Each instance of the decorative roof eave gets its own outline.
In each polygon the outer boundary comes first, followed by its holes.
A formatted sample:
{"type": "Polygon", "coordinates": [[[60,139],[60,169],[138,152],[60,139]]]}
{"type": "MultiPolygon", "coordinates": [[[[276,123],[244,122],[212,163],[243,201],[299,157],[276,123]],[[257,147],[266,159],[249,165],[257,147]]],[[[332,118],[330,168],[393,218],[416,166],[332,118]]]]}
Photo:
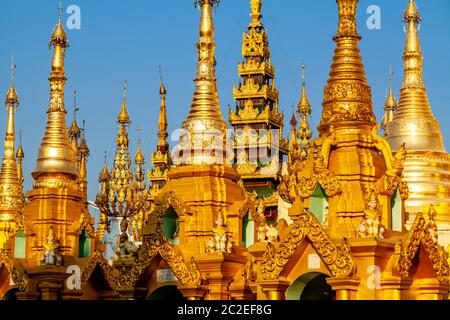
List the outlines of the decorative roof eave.
{"type": "Polygon", "coordinates": [[[242,50],[242,57],[267,57],[271,54],[268,45],[268,35],[266,29],[260,32],[253,28],[251,28],[248,32],[244,33],[243,37],[242,50]]]}
{"type": "Polygon", "coordinates": [[[289,232],[283,242],[273,244],[269,243],[263,258],[261,269],[262,276],[266,280],[270,280],[277,279],[301,243],[306,239],[310,242],[334,277],[339,278],[344,278],[350,276],[354,271],[355,265],[348,240],[344,237],[339,245],[335,244],[329,237],[320,223],[309,209],[305,208],[294,222],[289,228],[289,232]],[[330,256],[329,252],[335,252],[330,256]]]}
{"type": "Polygon", "coordinates": [[[258,112],[260,111],[252,106],[247,106],[242,109],[238,110],[238,112],[234,112],[230,107],[229,112],[229,120],[232,125],[261,123],[269,125],[270,124],[279,127],[283,127],[284,114],[276,111],[269,110],[269,106],[266,106],[263,112],[258,112]]]}
{"type": "Polygon", "coordinates": [[[109,265],[108,261],[103,257],[103,253],[100,251],[96,251],[92,257],[88,261],[86,265],[85,265],[81,274],[81,289],[85,288],[86,284],[87,283],[96,267],[99,266],[100,269],[105,279],[111,288],[116,291],[118,284],[119,273],[117,269],[109,265]]]}
{"type": "Polygon", "coordinates": [[[26,273],[20,268],[19,268],[11,257],[10,250],[0,249],[0,270],[3,264],[9,274],[11,279],[21,292],[26,291],[28,284],[28,277],[26,273]]]}
{"type": "Polygon", "coordinates": [[[254,75],[261,75],[266,76],[270,78],[274,78],[275,76],[275,70],[272,64],[264,62],[258,62],[252,59],[244,63],[238,64],[238,72],[239,76],[254,75]]]}
{"type": "Polygon", "coordinates": [[[182,285],[193,287],[199,287],[202,279],[201,274],[193,257],[188,263],[184,258],[182,252],[165,237],[161,229],[158,232],[146,237],[143,244],[138,250],[146,254],[140,254],[129,271],[122,272],[119,277],[118,286],[120,288],[134,288],[136,284],[148,268],[149,265],[159,256],[162,258],[173,272],[182,285]]]}
{"type": "Polygon", "coordinates": [[[251,83],[250,79],[245,85],[241,85],[238,87],[233,86],[233,96],[235,100],[252,99],[256,99],[260,98],[269,99],[273,101],[278,101],[279,93],[277,89],[272,86],[266,84],[261,87],[257,84],[251,83]]]}
{"type": "Polygon", "coordinates": [[[443,247],[434,241],[428,229],[423,213],[418,213],[412,227],[406,235],[396,243],[395,250],[395,265],[402,279],[407,279],[409,278],[414,259],[417,255],[419,251],[419,247],[423,246],[429,257],[434,270],[440,283],[448,284],[450,281],[450,269],[448,259],[448,254],[443,247]]]}

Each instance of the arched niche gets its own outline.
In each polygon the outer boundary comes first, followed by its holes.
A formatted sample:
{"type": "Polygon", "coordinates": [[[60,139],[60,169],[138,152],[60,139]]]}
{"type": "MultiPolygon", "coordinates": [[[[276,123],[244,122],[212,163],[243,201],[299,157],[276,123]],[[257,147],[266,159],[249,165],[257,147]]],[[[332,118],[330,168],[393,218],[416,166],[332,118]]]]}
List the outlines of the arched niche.
{"type": "Polygon", "coordinates": [[[174,244],[179,244],[179,218],[177,214],[171,206],[166,212],[162,219],[162,229],[165,236],[168,239],[174,244]]]}
{"type": "Polygon", "coordinates": [[[255,223],[249,211],[244,217],[242,221],[242,244],[244,248],[247,248],[253,245],[255,241],[255,223]]]}
{"type": "Polygon", "coordinates": [[[323,222],[326,209],[327,209],[329,204],[329,200],[324,190],[318,183],[310,199],[310,208],[309,208],[319,222],[323,222]]]}
{"type": "Polygon", "coordinates": [[[24,259],[25,258],[26,250],[26,237],[23,231],[24,230],[19,230],[16,234],[14,240],[14,258],[20,259],[24,259]]]}
{"type": "Polygon", "coordinates": [[[397,188],[391,198],[391,228],[392,230],[401,232],[403,230],[402,211],[402,201],[400,192],[397,188]]]}
{"type": "Polygon", "coordinates": [[[79,237],[78,250],[78,256],[79,258],[83,258],[90,257],[91,255],[91,238],[90,238],[88,233],[87,230],[84,230],[79,237]]]}
{"type": "Polygon", "coordinates": [[[19,289],[17,288],[12,288],[9,290],[3,295],[2,300],[14,301],[17,300],[16,293],[17,292],[19,292],[19,289]]]}
{"type": "Polygon", "coordinates": [[[311,272],[304,274],[295,280],[288,289],[286,293],[286,300],[335,300],[335,294],[330,286],[326,280],[329,276],[323,273],[317,272],[311,272]]]}

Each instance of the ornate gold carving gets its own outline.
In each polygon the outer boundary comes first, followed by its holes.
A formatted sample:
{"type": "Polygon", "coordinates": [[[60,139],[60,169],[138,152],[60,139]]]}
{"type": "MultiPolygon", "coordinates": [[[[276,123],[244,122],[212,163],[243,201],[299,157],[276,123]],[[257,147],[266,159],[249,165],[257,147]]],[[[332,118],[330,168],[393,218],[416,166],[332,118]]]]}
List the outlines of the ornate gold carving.
{"type": "Polygon", "coordinates": [[[289,175],[284,177],[278,188],[278,192],[283,199],[289,203],[293,203],[298,195],[299,196],[304,199],[310,198],[319,184],[322,187],[328,197],[336,196],[342,192],[342,188],[340,180],[329,172],[325,163],[322,152],[316,145],[313,154],[314,161],[313,164],[313,174],[309,177],[299,175],[303,168],[302,163],[296,163],[290,164],[288,169],[289,175]]]}
{"type": "Polygon", "coordinates": [[[83,231],[87,231],[88,234],[91,239],[95,239],[95,230],[93,226],[90,223],[91,215],[87,212],[83,212],[80,217],[80,222],[79,220],[78,225],[75,230],[75,234],[76,236],[80,236],[81,235],[83,231]]]}
{"type": "Polygon", "coordinates": [[[242,54],[244,56],[257,56],[264,57],[270,55],[268,44],[268,37],[266,31],[260,32],[252,27],[247,34],[246,32],[243,37],[242,54]]]}
{"type": "Polygon", "coordinates": [[[246,75],[261,74],[270,77],[274,77],[275,72],[274,68],[271,63],[270,60],[267,62],[266,61],[260,62],[256,61],[258,60],[252,59],[250,58],[244,63],[238,65],[238,72],[240,76],[246,75]]]}
{"type": "Polygon", "coordinates": [[[243,282],[246,286],[248,286],[252,283],[256,282],[257,278],[257,264],[255,258],[252,258],[247,262],[243,268],[241,273],[243,282]]]}
{"type": "Polygon", "coordinates": [[[177,199],[174,192],[167,192],[169,193],[161,194],[155,201],[156,206],[153,210],[148,216],[155,216],[159,219],[162,219],[167,212],[168,209],[171,208],[175,211],[181,221],[184,221],[185,217],[187,214],[191,215],[192,213],[188,209],[181,201],[177,199]]]}
{"type": "Polygon", "coordinates": [[[118,284],[118,276],[119,278],[118,270],[113,267],[109,265],[108,261],[104,258],[102,252],[96,251],[93,256],[89,259],[88,263],[85,265],[81,274],[81,287],[84,288],[92,273],[97,266],[99,266],[102,273],[105,278],[112,289],[116,291],[118,284]]]}
{"type": "Polygon", "coordinates": [[[450,269],[448,259],[448,254],[443,247],[437,244],[430,233],[427,228],[427,223],[422,213],[418,213],[412,227],[406,235],[396,243],[395,251],[398,256],[396,265],[400,274],[403,279],[408,279],[410,274],[411,267],[413,266],[413,261],[417,254],[420,245],[422,244],[429,257],[434,270],[437,274],[438,278],[441,283],[450,283],[450,269]]]}
{"type": "Polygon", "coordinates": [[[240,84],[238,88],[234,87],[233,90],[233,95],[235,99],[255,98],[262,97],[265,99],[270,99],[275,102],[278,98],[278,92],[275,87],[271,86],[266,83],[266,84],[261,85],[255,82],[254,78],[248,78],[244,84],[240,84]]]}
{"type": "Polygon", "coordinates": [[[20,271],[15,265],[13,260],[11,259],[9,250],[0,249],[0,269],[2,265],[4,265],[10,276],[15,285],[18,287],[19,291],[24,292],[27,288],[28,282],[28,278],[26,274],[20,271]]]}
{"type": "Polygon", "coordinates": [[[298,218],[289,228],[289,233],[283,242],[278,245],[269,243],[265,253],[262,265],[262,274],[265,279],[277,279],[285,266],[305,237],[309,240],[329,269],[335,278],[343,278],[349,276],[353,272],[354,262],[349,244],[346,238],[343,238],[341,244],[337,245],[331,240],[323,229],[320,223],[309,209],[305,208],[298,218]]]}
{"type": "Polygon", "coordinates": [[[160,228],[156,233],[144,237],[143,245],[139,248],[138,257],[134,262],[130,270],[123,270],[120,275],[118,282],[118,288],[133,288],[138,280],[146,270],[155,257],[159,254],[174,273],[182,285],[187,286],[198,287],[201,282],[201,275],[194,259],[193,258],[188,262],[185,261],[181,252],[172,244],[164,236],[160,228]]]}
{"type": "Polygon", "coordinates": [[[318,129],[322,132],[328,131],[330,126],[339,123],[344,123],[355,122],[361,124],[376,125],[376,119],[372,109],[372,102],[371,91],[366,78],[358,44],[360,37],[357,32],[356,21],[356,13],[358,0],[338,0],[339,16],[339,22],[338,31],[334,39],[337,45],[328,84],[324,91],[322,119],[318,129]]]}

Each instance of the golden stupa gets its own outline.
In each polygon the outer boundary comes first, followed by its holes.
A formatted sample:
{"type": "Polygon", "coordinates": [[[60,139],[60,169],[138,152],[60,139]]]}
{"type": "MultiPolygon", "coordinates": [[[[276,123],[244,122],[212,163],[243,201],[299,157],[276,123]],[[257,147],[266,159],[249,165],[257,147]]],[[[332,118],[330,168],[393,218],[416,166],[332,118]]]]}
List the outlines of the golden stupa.
{"type": "Polygon", "coordinates": [[[404,62],[404,76],[398,104],[394,109],[393,117],[386,126],[386,138],[395,153],[404,143],[407,150],[404,173],[404,180],[408,183],[410,194],[405,206],[409,213],[408,226],[412,223],[417,212],[421,212],[432,204],[437,212],[437,222],[439,234],[439,243],[446,247],[450,245],[450,156],[445,149],[439,123],[432,113],[424,83],[422,64],[423,58],[419,36],[421,18],[415,2],[411,0],[404,14],[404,21],[406,25],[406,40],[403,58],[404,62]]]}
{"type": "MultiPolygon", "coordinates": [[[[315,110],[307,95],[305,65],[302,66],[302,86],[297,111],[292,117],[289,141],[282,137],[284,115],[278,111],[278,91],[274,83],[275,71],[271,62],[267,31],[262,24],[262,0],[250,0],[251,22],[243,37],[243,62],[237,66],[241,84],[233,90],[237,108],[228,112],[235,133],[232,140],[227,135],[228,126],[220,110],[217,88],[213,10],[220,0],[196,0],[200,13],[197,68],[194,93],[188,116],[181,126],[180,144],[171,151],[168,141],[168,92],[161,77],[157,143],[145,181],[146,158],[142,150],[140,134],[135,156],[131,156],[129,133],[132,116],[127,101],[126,86],[117,118],[116,150],[110,169],[106,160],[99,176],[100,190],[94,203],[101,215],[96,228],[89,210],[87,194],[87,159],[90,154],[84,124],[80,130],[76,118],[77,104],[74,100],[74,118],[69,129],[66,124],[64,62],[69,43],[61,22],[62,8],[50,42],[54,50],[50,78],[50,98],[47,126],[33,173],[34,185],[28,193],[23,193],[22,146],[15,152],[14,114],[18,99],[13,80],[6,99],[8,119],[0,181],[0,298],[25,300],[153,300],[161,299],[216,300],[416,300],[447,300],[450,287],[449,255],[439,243],[439,230],[446,213],[445,194],[430,194],[430,206],[413,212],[407,202],[411,192],[414,202],[416,189],[408,187],[410,160],[419,144],[413,145],[403,140],[413,134],[396,131],[395,123],[417,108],[414,101],[426,102],[425,90],[417,85],[421,69],[414,68],[421,60],[416,27],[419,17],[411,0],[405,17],[409,22],[406,62],[407,74],[398,109],[392,91],[389,95],[383,125],[394,150],[377,132],[378,126],[374,113],[370,86],[366,78],[356,25],[357,0],[337,0],[339,18],[335,52],[324,94],[319,136],[315,139],[308,119],[315,110]],[[255,138],[272,161],[254,161],[255,138]]],[[[439,134],[423,147],[446,155],[439,134]]]]}

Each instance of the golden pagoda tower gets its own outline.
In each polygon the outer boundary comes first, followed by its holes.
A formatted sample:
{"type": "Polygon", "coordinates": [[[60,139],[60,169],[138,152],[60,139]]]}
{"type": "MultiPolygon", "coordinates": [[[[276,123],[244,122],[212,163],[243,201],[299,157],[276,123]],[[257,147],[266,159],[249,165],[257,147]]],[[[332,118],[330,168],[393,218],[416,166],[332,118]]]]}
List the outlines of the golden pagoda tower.
{"type": "Polygon", "coordinates": [[[168,128],[166,98],[167,92],[163,82],[162,75],[161,75],[161,83],[159,92],[161,96],[161,100],[158,121],[158,133],[157,133],[159,140],[157,144],[156,150],[151,157],[151,161],[154,166],[154,168],[148,172],[148,180],[151,184],[149,192],[149,200],[152,201],[159,192],[159,191],[164,185],[167,180],[167,173],[172,163],[171,156],[167,139],[168,135],[167,128],[168,128]]]}
{"type": "Polygon", "coordinates": [[[17,173],[20,184],[23,185],[24,180],[23,165],[23,160],[25,156],[25,154],[22,145],[22,131],[20,131],[20,143],[16,153],[17,163],[17,173]]]}
{"type": "Polygon", "coordinates": [[[84,195],[84,200],[87,207],[87,187],[88,183],[87,178],[87,159],[90,154],[90,152],[85,136],[85,121],[83,121],[83,127],[81,130],[81,138],[80,143],[78,148],[79,152],[79,178],[78,176],[80,186],[80,190],[83,191],[84,195]]]}
{"type": "Polygon", "coordinates": [[[227,299],[231,296],[228,287],[233,275],[246,262],[242,254],[242,235],[241,231],[242,217],[238,210],[244,198],[245,191],[238,183],[240,176],[226,158],[226,124],[220,112],[215,72],[215,57],[214,26],[212,8],[220,1],[216,0],[200,0],[195,2],[201,12],[199,29],[197,73],[192,105],[188,116],[181,126],[184,131],[181,135],[180,142],[174,153],[174,166],[168,172],[168,181],[161,190],[156,202],[157,208],[167,202],[177,212],[178,236],[178,244],[173,250],[182,252],[185,261],[189,261],[192,256],[199,271],[205,279],[205,284],[208,288],[206,295],[204,289],[184,283],[184,287],[180,288],[186,296],[209,299],[227,299]],[[222,240],[218,243],[213,240],[219,233],[222,240]]]}
{"type": "Polygon", "coordinates": [[[391,69],[389,75],[390,86],[388,96],[387,94],[384,110],[384,114],[383,119],[381,123],[381,128],[384,132],[384,136],[385,138],[389,136],[388,131],[388,129],[391,123],[394,119],[394,115],[398,105],[397,104],[393,91],[392,85],[393,79],[393,73],[391,69]]]}
{"type": "Polygon", "coordinates": [[[392,121],[388,127],[387,140],[394,152],[399,149],[402,144],[406,144],[407,153],[404,174],[410,190],[410,195],[405,207],[409,213],[408,228],[415,217],[416,213],[427,211],[429,206],[433,204],[437,212],[437,223],[440,235],[439,242],[445,246],[450,245],[450,157],[445,149],[439,123],[432,113],[423,79],[423,57],[418,33],[421,20],[415,1],[410,0],[404,15],[404,21],[407,25],[405,29],[406,33],[405,51],[403,56],[404,64],[404,76],[397,110],[392,121]]]}
{"type": "Polygon", "coordinates": [[[297,138],[298,132],[296,127],[297,123],[296,117],[294,112],[290,120],[291,130],[289,138],[289,146],[288,163],[290,164],[294,163],[295,159],[295,153],[297,146],[297,138]]]}
{"type": "Polygon", "coordinates": [[[81,130],[78,125],[76,117],[76,113],[78,112],[77,101],[77,93],[78,92],[74,91],[74,103],[73,120],[71,126],[68,131],[70,139],[74,154],[76,160],[79,162],[80,157],[79,150],[79,141],[81,133],[81,130]]]}
{"type": "MultiPolygon", "coordinates": [[[[402,173],[406,152],[404,145],[393,156],[387,141],[377,134],[378,127],[372,108],[371,90],[366,78],[358,44],[361,38],[357,32],[356,13],[359,0],[337,0],[339,16],[338,31],[334,39],[336,47],[328,82],[324,92],[322,119],[318,128],[320,135],[310,143],[307,160],[300,166],[289,165],[288,174],[277,189],[281,197],[293,205],[287,210],[292,222],[287,229],[279,229],[279,238],[261,247],[259,243],[249,249],[254,261],[244,273],[244,279],[259,299],[278,300],[288,299],[293,300],[303,299],[304,289],[314,279],[322,278],[321,295],[323,299],[354,300],[443,299],[449,288],[449,274],[448,255],[436,241],[434,223],[435,216],[431,207],[428,220],[422,213],[418,214],[410,231],[404,229],[405,213],[404,203],[408,196],[408,187],[402,179],[402,173]],[[373,276],[377,279],[374,285],[373,276]]],[[[307,99],[301,99],[304,116],[309,112],[307,99]]],[[[304,126],[304,138],[311,137],[306,125],[304,126]]]]}
{"type": "Polygon", "coordinates": [[[66,49],[70,46],[62,23],[62,5],[60,2],[58,23],[54,29],[49,44],[54,49],[49,80],[50,84],[50,103],[47,112],[48,116],[47,127],[38,154],[37,165],[31,175],[35,181],[32,190],[28,192],[27,197],[29,202],[24,209],[24,215],[26,223],[32,231],[27,238],[27,249],[26,257],[29,267],[40,265],[50,235],[59,243],[59,255],[63,257],[78,257],[78,238],[76,231],[79,227],[80,218],[84,215],[87,225],[93,224],[93,219],[86,210],[85,193],[78,183],[79,179],[78,160],[75,156],[73,145],[70,140],[66,123],[66,110],[64,102],[64,90],[66,79],[64,70],[66,49]]]}
{"type": "Polygon", "coordinates": [[[310,145],[310,141],[312,137],[312,131],[310,130],[310,126],[308,121],[308,117],[310,117],[312,112],[311,106],[308,99],[306,90],[305,73],[305,66],[303,63],[302,68],[302,89],[301,98],[298,105],[298,113],[300,117],[299,129],[298,134],[299,141],[301,152],[300,150],[301,161],[305,161],[308,156],[308,152],[310,145]]]}
{"type": "Polygon", "coordinates": [[[15,111],[19,104],[19,99],[14,86],[15,65],[12,61],[11,70],[12,75],[10,87],[6,96],[5,105],[8,114],[4,144],[4,149],[0,174],[0,250],[4,245],[12,236],[13,238],[18,230],[20,221],[22,221],[23,198],[22,187],[22,181],[18,175],[19,170],[16,163],[15,150],[15,111]]]}
{"type": "Polygon", "coordinates": [[[124,93],[120,111],[116,120],[119,128],[116,140],[116,150],[112,169],[108,172],[105,156],[105,165],[99,177],[101,189],[96,201],[101,214],[101,229],[103,234],[107,224],[106,218],[111,217],[116,225],[111,227],[113,233],[118,231],[119,227],[117,224],[126,224],[126,228],[120,231],[122,235],[129,234],[138,235],[137,222],[142,223],[143,217],[139,216],[143,213],[145,203],[147,200],[147,195],[143,165],[145,161],[139,142],[137,153],[135,158],[136,172],[133,172],[133,167],[130,152],[128,129],[131,123],[127,108],[127,83],[125,80],[124,85],[124,93]]]}
{"type": "Polygon", "coordinates": [[[248,27],[248,32],[244,33],[242,43],[242,54],[244,61],[238,65],[238,73],[241,80],[239,86],[233,88],[233,95],[236,102],[236,110],[229,109],[229,120],[234,129],[234,145],[235,161],[238,171],[242,176],[245,188],[251,191],[255,190],[260,196],[270,196],[276,189],[280,176],[280,166],[283,161],[283,156],[288,154],[288,140],[283,138],[283,114],[278,111],[279,93],[275,86],[275,70],[271,61],[267,30],[263,26],[261,19],[262,0],[250,0],[251,12],[250,16],[252,20],[248,27]]]}
{"type": "MultiPolygon", "coordinates": [[[[372,108],[372,101],[371,90],[367,81],[358,44],[361,38],[356,29],[356,12],[358,0],[338,0],[339,12],[339,20],[338,31],[334,39],[336,46],[335,52],[328,82],[324,92],[322,117],[318,129],[321,136],[314,142],[320,147],[319,154],[323,154],[325,164],[330,172],[337,176],[343,186],[342,194],[337,197],[329,197],[329,229],[336,237],[353,236],[365,209],[365,201],[374,185],[383,175],[387,171],[385,156],[378,151],[376,145],[378,137],[373,135],[373,129],[376,124],[376,120],[372,108]]],[[[388,158],[392,158],[389,151],[388,158]]]]}

